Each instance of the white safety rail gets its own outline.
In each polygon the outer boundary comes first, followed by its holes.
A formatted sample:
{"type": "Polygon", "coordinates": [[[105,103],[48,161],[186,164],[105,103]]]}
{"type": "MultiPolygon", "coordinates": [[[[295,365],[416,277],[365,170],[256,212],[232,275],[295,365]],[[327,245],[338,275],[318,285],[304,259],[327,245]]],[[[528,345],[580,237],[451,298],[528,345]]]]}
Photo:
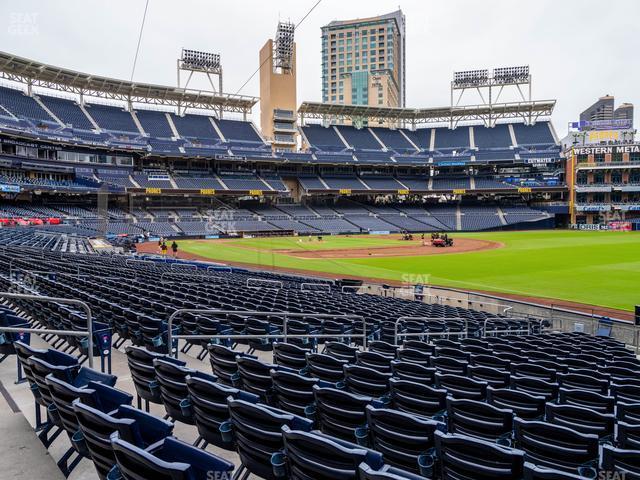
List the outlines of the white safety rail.
{"type": "Polygon", "coordinates": [[[236,340],[249,339],[283,339],[285,343],[291,338],[302,338],[306,339],[313,338],[325,339],[330,338],[351,338],[355,337],[362,338],[362,346],[366,348],[368,335],[366,319],[361,315],[340,314],[336,315],[331,314],[296,313],[276,311],[269,312],[261,311],[247,311],[212,309],[178,309],[169,316],[167,323],[167,344],[177,358],[179,350],[177,343],[174,350],[173,345],[173,340],[203,340],[226,339],[236,340]],[[183,335],[173,335],[173,323],[175,319],[184,314],[223,315],[230,314],[251,317],[268,317],[279,316],[283,318],[283,328],[281,334],[249,335],[238,334],[204,335],[197,334],[183,335]],[[287,334],[288,320],[291,318],[344,319],[362,322],[362,333],[324,334],[287,334]]]}
{"type": "Polygon", "coordinates": [[[332,288],[331,289],[331,284],[327,283],[320,283],[306,282],[302,282],[300,288],[302,290],[314,291],[323,290],[329,292],[331,292],[332,288]],[[314,287],[323,287],[319,289],[314,287]],[[315,288],[310,288],[313,287],[315,288]]]}
{"type": "Polygon", "coordinates": [[[198,266],[194,264],[186,263],[171,263],[170,266],[170,270],[182,269],[187,270],[192,270],[196,271],[198,270],[198,266]],[[173,268],[175,267],[180,267],[178,268],[173,268]]]}
{"type": "Polygon", "coordinates": [[[274,280],[266,279],[255,277],[248,277],[246,283],[246,287],[253,288],[261,288],[282,289],[283,287],[283,282],[278,280],[274,280]]]}
{"type": "Polygon", "coordinates": [[[143,265],[149,265],[155,267],[153,268],[157,268],[157,264],[155,261],[149,260],[145,260],[129,258],[125,260],[125,265],[129,266],[130,265],[134,265],[138,264],[143,265]]]}
{"type": "Polygon", "coordinates": [[[233,271],[231,267],[222,265],[218,266],[208,266],[206,270],[208,271],[206,272],[213,271],[217,271],[230,273],[233,271]]]}
{"type": "MultiPolygon", "coordinates": [[[[425,338],[428,342],[430,337],[456,337],[465,338],[469,337],[469,319],[460,317],[399,317],[394,324],[394,343],[398,344],[398,338],[413,338],[411,337],[425,338]],[[444,322],[451,321],[460,321],[464,322],[464,328],[458,331],[430,332],[398,333],[398,327],[401,322],[408,321],[426,322],[435,320],[444,322]]],[[[480,337],[484,338],[488,335],[507,334],[531,334],[532,330],[532,324],[539,322],[540,332],[542,332],[543,324],[544,320],[536,319],[525,319],[527,322],[527,329],[486,330],[487,324],[490,319],[485,319],[480,337]]]]}
{"type": "Polygon", "coordinates": [[[11,292],[0,292],[0,298],[29,300],[38,302],[51,303],[59,303],[78,306],[85,311],[87,323],[87,331],[63,330],[57,330],[53,329],[9,327],[0,326],[0,332],[21,333],[49,334],[59,336],[87,337],[87,358],[89,367],[93,368],[93,328],[92,313],[90,308],[87,303],[76,299],[54,297],[26,294],[19,294],[11,292]]]}

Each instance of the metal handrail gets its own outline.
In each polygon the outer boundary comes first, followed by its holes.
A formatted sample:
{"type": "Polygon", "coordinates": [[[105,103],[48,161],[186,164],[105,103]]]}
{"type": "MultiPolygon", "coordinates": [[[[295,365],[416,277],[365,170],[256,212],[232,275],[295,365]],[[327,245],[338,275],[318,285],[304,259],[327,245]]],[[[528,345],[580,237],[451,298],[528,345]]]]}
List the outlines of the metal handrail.
{"type": "Polygon", "coordinates": [[[0,292],[0,298],[13,299],[20,299],[37,301],[42,302],[53,302],[79,306],[85,311],[87,322],[87,332],[77,331],[37,329],[33,328],[24,329],[12,327],[4,327],[0,326],[0,331],[3,331],[15,333],[26,332],[30,333],[62,335],[67,336],[87,337],[87,358],[89,367],[93,368],[93,326],[91,310],[87,303],[80,300],[28,294],[19,294],[11,292],[0,292]]]}
{"type": "MultiPolygon", "coordinates": [[[[331,291],[331,284],[327,283],[302,282],[300,288],[301,290],[305,290],[305,286],[315,286],[328,287],[326,291],[331,291]]],[[[310,288],[306,290],[315,291],[317,291],[312,288],[310,288]]]]}
{"type": "MultiPolygon", "coordinates": [[[[445,321],[450,320],[461,320],[465,322],[465,327],[464,332],[468,335],[468,319],[460,317],[419,317],[403,316],[398,318],[394,323],[394,344],[398,345],[397,340],[399,336],[423,336],[427,334],[427,332],[422,332],[415,334],[398,334],[398,325],[403,321],[418,321],[441,320],[445,321]]],[[[446,333],[451,333],[449,332],[443,332],[446,333]]]]}
{"type": "Polygon", "coordinates": [[[213,266],[208,266],[206,270],[208,272],[212,270],[215,271],[223,271],[231,273],[234,270],[230,267],[225,265],[215,266],[211,265],[213,266]]]}
{"type": "Polygon", "coordinates": [[[193,270],[197,271],[198,270],[198,266],[194,264],[185,263],[179,262],[172,262],[170,265],[170,270],[175,270],[174,267],[175,266],[183,267],[188,270],[193,270]],[[192,268],[185,268],[187,267],[194,267],[192,268]]]}
{"type": "MultiPolygon", "coordinates": [[[[362,315],[342,314],[337,315],[331,314],[322,314],[300,313],[276,311],[272,312],[256,311],[223,310],[221,309],[178,309],[171,314],[167,321],[167,344],[169,349],[171,349],[173,339],[196,340],[219,339],[225,339],[282,338],[286,341],[289,338],[337,338],[362,337],[362,343],[364,348],[366,348],[367,342],[367,325],[366,320],[362,315]],[[274,335],[269,334],[265,335],[203,335],[199,334],[187,335],[173,335],[173,322],[175,318],[185,313],[206,314],[232,314],[244,316],[283,316],[283,333],[274,335]],[[362,320],[363,328],[362,334],[300,334],[288,335],[287,330],[288,318],[336,318],[362,320]]],[[[176,359],[180,350],[176,347],[176,359]]]]}
{"type": "Polygon", "coordinates": [[[246,287],[251,288],[261,288],[258,285],[254,286],[250,285],[251,280],[252,281],[273,285],[279,285],[273,287],[267,286],[263,288],[282,289],[283,287],[283,282],[279,280],[275,280],[265,279],[257,277],[248,277],[246,283],[246,287]]]}
{"type": "MultiPolygon", "coordinates": [[[[397,337],[427,337],[427,340],[429,337],[448,336],[468,336],[468,330],[463,331],[443,332],[427,332],[405,333],[399,333],[397,337]]],[[[503,333],[508,334],[521,333],[525,333],[529,331],[520,329],[518,330],[491,330],[484,333],[498,334],[503,333]]]]}
{"type": "Polygon", "coordinates": [[[157,263],[151,260],[145,260],[132,258],[128,258],[126,259],[125,260],[125,265],[129,265],[132,263],[141,263],[147,265],[153,265],[155,269],[157,263]]]}

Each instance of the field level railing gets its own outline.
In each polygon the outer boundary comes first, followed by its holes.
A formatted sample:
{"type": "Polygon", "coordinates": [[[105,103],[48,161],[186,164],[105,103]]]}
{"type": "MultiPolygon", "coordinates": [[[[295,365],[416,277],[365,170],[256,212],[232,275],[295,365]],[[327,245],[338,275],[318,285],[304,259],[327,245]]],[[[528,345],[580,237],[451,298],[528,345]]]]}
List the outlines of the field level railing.
{"type": "MultiPolygon", "coordinates": [[[[469,337],[469,320],[461,317],[414,317],[407,316],[399,317],[394,324],[394,344],[398,345],[398,339],[403,338],[422,337],[428,339],[431,337],[439,337],[443,336],[448,338],[450,336],[466,338],[469,337]],[[464,321],[464,328],[460,330],[437,332],[418,332],[406,333],[398,332],[398,326],[405,321],[411,321],[424,322],[436,320],[446,323],[448,321],[464,321]]],[[[543,320],[535,319],[527,320],[527,329],[505,329],[487,330],[487,324],[490,319],[485,319],[482,329],[473,330],[481,333],[481,337],[484,338],[489,334],[531,334],[532,330],[532,323],[539,322],[540,333],[543,327],[543,320]]]]}
{"type": "Polygon", "coordinates": [[[59,303],[77,306],[84,310],[87,322],[87,331],[63,330],[36,328],[8,327],[0,326],[0,332],[15,333],[33,333],[41,335],[43,334],[47,335],[79,337],[87,338],[87,359],[89,367],[93,369],[93,328],[92,313],[88,304],[80,300],[74,299],[28,294],[22,294],[11,292],[0,292],[0,298],[8,299],[33,301],[47,303],[59,303]]]}
{"type": "Polygon", "coordinates": [[[246,287],[251,288],[261,288],[282,289],[283,287],[283,282],[279,280],[275,280],[267,279],[256,277],[249,277],[246,281],[246,287]]]}
{"type": "Polygon", "coordinates": [[[422,301],[423,303],[465,308],[483,311],[500,315],[509,316],[513,313],[514,307],[506,303],[480,299],[476,300],[469,297],[466,292],[452,290],[447,294],[433,293],[432,289],[440,287],[425,286],[425,291],[421,293],[415,291],[414,287],[398,287],[385,285],[369,284],[363,284],[359,286],[342,286],[342,293],[374,293],[382,296],[422,301]],[[456,292],[461,294],[456,296],[450,294],[456,292]]]}
{"type": "Polygon", "coordinates": [[[173,344],[174,338],[178,343],[180,339],[187,340],[223,340],[228,339],[232,340],[267,339],[283,339],[286,344],[288,338],[300,338],[305,339],[350,338],[357,337],[362,339],[362,346],[366,348],[368,336],[366,319],[362,315],[342,314],[323,314],[299,313],[276,311],[269,312],[261,311],[247,311],[216,309],[178,309],[171,314],[167,321],[167,344],[171,354],[175,353],[177,359],[179,348],[177,342],[174,353],[173,344]],[[214,335],[192,334],[173,334],[173,325],[175,318],[185,314],[220,315],[237,315],[249,317],[262,317],[277,316],[283,318],[282,334],[222,334],[214,335]],[[288,320],[296,318],[339,319],[353,320],[357,322],[362,322],[362,333],[356,333],[350,332],[346,333],[302,334],[288,334],[288,320]]]}

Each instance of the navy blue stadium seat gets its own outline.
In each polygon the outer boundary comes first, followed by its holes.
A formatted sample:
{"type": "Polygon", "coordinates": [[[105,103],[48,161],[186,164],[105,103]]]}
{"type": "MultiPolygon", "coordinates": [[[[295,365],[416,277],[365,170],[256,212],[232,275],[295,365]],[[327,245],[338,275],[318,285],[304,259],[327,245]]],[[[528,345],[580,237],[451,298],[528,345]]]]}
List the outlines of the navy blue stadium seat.
{"type": "Polygon", "coordinates": [[[392,377],[391,373],[386,373],[375,369],[357,365],[347,365],[343,366],[345,379],[344,383],[348,391],[360,395],[370,396],[376,398],[381,397],[388,393],[389,389],[389,381],[392,377]]]}
{"type": "Polygon", "coordinates": [[[173,437],[167,437],[144,450],[119,438],[117,433],[112,435],[111,440],[112,447],[117,463],[107,477],[110,480],[121,478],[127,480],[160,479],[183,480],[199,480],[218,477],[223,478],[229,478],[234,468],[233,464],[208,452],[201,450],[173,437]]]}
{"type": "Polygon", "coordinates": [[[437,465],[436,469],[439,474],[439,478],[466,480],[517,480],[522,478],[524,459],[525,455],[523,451],[515,449],[502,447],[490,442],[472,438],[467,436],[446,434],[436,431],[435,438],[437,465]]]}
{"type": "Polygon", "coordinates": [[[72,405],[74,401],[79,400],[103,412],[110,412],[123,405],[129,405],[133,397],[129,394],[116,389],[110,386],[96,382],[90,382],[80,387],[76,387],[50,374],[45,378],[52,401],[47,410],[48,416],[53,422],[65,430],[71,443],[71,447],[67,450],[57,463],[57,464],[67,478],[82,458],[90,456],[82,435],[78,433],[79,427],[77,418],[72,405]]]}
{"type": "Polygon", "coordinates": [[[292,430],[284,425],[282,432],[285,447],[282,453],[272,457],[272,464],[275,470],[286,478],[305,480],[357,480],[363,463],[369,467],[368,473],[380,471],[387,475],[392,474],[396,477],[365,477],[363,478],[404,479],[414,480],[415,476],[389,465],[385,466],[383,458],[381,454],[353,443],[329,437],[319,432],[308,432],[292,430]]]}
{"type": "Polygon", "coordinates": [[[366,409],[367,426],[366,437],[359,434],[357,440],[360,445],[367,446],[383,454],[386,463],[415,473],[419,473],[418,457],[434,447],[434,433],[438,426],[438,422],[414,415],[383,408],[378,408],[368,405],[366,409]]]}
{"type": "Polygon", "coordinates": [[[309,350],[293,344],[277,342],[273,344],[273,353],[274,363],[280,366],[285,367],[299,371],[305,368],[307,363],[305,355],[309,350]]]}
{"type": "Polygon", "coordinates": [[[261,405],[239,400],[229,399],[228,404],[230,416],[231,434],[235,441],[236,447],[242,463],[237,475],[241,475],[244,469],[253,474],[268,480],[273,480],[277,478],[274,473],[271,464],[271,456],[284,448],[281,427],[286,426],[295,430],[310,431],[313,425],[313,421],[265,405],[261,405]]]}
{"type": "Polygon", "coordinates": [[[615,402],[615,398],[611,396],[602,395],[598,393],[586,390],[559,388],[558,404],[562,404],[573,405],[590,409],[598,412],[611,414],[614,412],[615,402]]]}
{"type": "Polygon", "coordinates": [[[436,370],[435,368],[427,367],[419,363],[415,363],[410,360],[405,361],[392,361],[391,364],[392,376],[397,379],[409,381],[431,386],[435,383],[435,376],[436,370]]]}
{"type": "Polygon", "coordinates": [[[218,377],[218,381],[227,385],[234,386],[239,386],[238,368],[236,358],[240,356],[244,356],[243,352],[238,352],[228,347],[217,344],[210,344],[208,348],[212,370],[214,375],[218,377]]]}
{"type": "Polygon", "coordinates": [[[531,395],[544,397],[548,402],[557,399],[559,387],[559,384],[545,381],[541,379],[533,377],[525,377],[511,376],[510,384],[511,389],[531,394],[531,395]]]}
{"type": "Polygon", "coordinates": [[[366,423],[366,416],[365,409],[367,405],[372,404],[374,398],[355,394],[332,388],[323,388],[316,385],[313,387],[315,404],[315,412],[309,416],[315,420],[317,426],[323,433],[348,441],[355,441],[355,430],[366,423]]]}
{"type": "Polygon", "coordinates": [[[360,366],[376,370],[380,372],[389,373],[391,372],[391,363],[394,359],[394,355],[384,355],[379,353],[368,351],[358,351],[356,354],[356,364],[360,366]]]}
{"type": "Polygon", "coordinates": [[[447,400],[447,421],[449,433],[460,434],[474,437],[495,442],[501,440],[505,445],[510,446],[513,427],[513,411],[509,409],[501,409],[486,403],[472,400],[449,398],[447,400]]]}
{"type": "Polygon", "coordinates": [[[239,384],[235,385],[252,394],[259,396],[262,401],[269,404],[273,403],[273,384],[270,371],[280,369],[277,365],[266,363],[256,359],[245,356],[237,358],[239,384]]]}
{"type": "Polygon", "coordinates": [[[116,463],[115,458],[111,445],[110,436],[116,431],[120,438],[140,448],[144,449],[172,434],[173,430],[173,424],[127,405],[121,405],[113,411],[107,413],[86,404],[76,398],[72,404],[82,437],[101,480],[105,479],[107,475],[116,463]]]}
{"type": "Polygon", "coordinates": [[[517,447],[525,451],[527,460],[537,465],[560,469],[569,473],[580,473],[578,468],[597,467],[599,439],[597,435],[581,433],[566,427],[538,421],[528,421],[515,417],[514,422],[515,439],[517,447]]]}
{"type": "Polygon", "coordinates": [[[546,408],[546,421],[558,425],[564,426],[572,429],[578,432],[597,435],[602,440],[610,439],[613,435],[614,431],[615,418],[613,414],[600,413],[588,408],[571,405],[562,405],[547,403],[546,408]]]}
{"type": "Polygon", "coordinates": [[[233,441],[220,430],[221,425],[229,419],[228,398],[239,399],[253,403],[258,403],[260,397],[199,376],[186,376],[186,382],[188,397],[194,420],[199,436],[194,445],[204,449],[209,443],[224,449],[234,449],[233,441]]]}
{"type": "MultiPolygon", "coordinates": [[[[26,345],[30,345],[30,338],[31,334],[27,332],[14,333],[6,332],[0,332],[0,362],[4,361],[7,357],[16,353],[14,343],[18,341],[26,345]]],[[[3,309],[0,312],[0,327],[25,328],[30,328],[31,326],[28,320],[13,314],[3,309]]]]}
{"type": "Polygon", "coordinates": [[[545,467],[541,467],[525,461],[524,466],[524,480],[588,480],[592,477],[586,477],[581,475],[564,472],[556,469],[545,467]]]}
{"type": "Polygon", "coordinates": [[[441,388],[446,390],[448,394],[455,398],[477,400],[484,400],[486,397],[486,393],[488,385],[487,382],[475,380],[470,378],[458,375],[444,374],[436,373],[436,387],[441,388]]]}
{"type": "MultiPolygon", "coordinates": [[[[306,377],[292,372],[281,370],[274,370],[270,371],[273,387],[274,406],[283,410],[297,415],[304,416],[306,408],[314,403],[313,386],[321,383],[320,379],[306,377]]],[[[332,385],[322,381],[321,385],[328,386],[332,385]]]]}
{"type": "Polygon", "coordinates": [[[447,390],[434,388],[433,387],[405,380],[401,380],[392,378],[389,382],[390,388],[389,398],[391,406],[397,410],[418,415],[431,416],[444,413],[446,405],[447,390]]]}
{"type": "MultiPolygon", "coordinates": [[[[640,403],[629,403],[622,401],[620,401],[615,404],[616,408],[616,419],[619,421],[623,421],[629,423],[636,424],[640,424],[640,403]]],[[[611,396],[606,398],[612,398],[611,396]]]]}
{"type": "MultiPolygon", "coordinates": [[[[142,347],[128,346],[125,350],[127,356],[127,360],[131,375],[136,391],[138,408],[142,408],[142,401],[144,400],[145,406],[145,410],[149,412],[149,403],[160,404],[162,403],[159,386],[156,380],[155,370],[153,364],[153,360],[166,357],[162,354],[151,352],[142,347]]],[[[184,362],[174,360],[176,364],[185,365],[184,362]]]]}
{"type": "Polygon", "coordinates": [[[363,462],[358,466],[358,480],[424,480],[425,476],[413,474],[409,472],[398,472],[395,468],[388,465],[384,465],[379,469],[375,469],[363,462]]]}
{"type": "Polygon", "coordinates": [[[188,376],[202,378],[213,382],[217,381],[217,377],[186,367],[180,362],[176,363],[172,357],[157,359],[153,361],[161,398],[168,417],[175,421],[179,421],[189,425],[195,425],[195,421],[191,404],[188,398],[189,395],[186,380],[188,376]]]}
{"type": "Polygon", "coordinates": [[[587,375],[571,373],[565,374],[557,374],[558,382],[561,387],[569,389],[579,389],[593,391],[605,395],[608,393],[609,387],[609,381],[605,379],[595,378],[594,375],[587,375]]]}
{"type": "MultiPolygon", "coordinates": [[[[603,471],[608,472],[614,472],[618,474],[619,478],[634,479],[640,478],[640,450],[633,450],[616,448],[607,444],[603,445],[601,466],[603,471]]],[[[616,478],[612,476],[610,478],[616,478]]]]}
{"type": "Polygon", "coordinates": [[[610,391],[611,395],[615,398],[617,403],[621,401],[627,403],[640,403],[640,385],[636,384],[631,384],[627,383],[623,384],[617,384],[613,383],[610,387],[610,391]]]}
{"type": "Polygon", "coordinates": [[[538,395],[533,395],[529,393],[521,391],[508,389],[495,389],[490,386],[487,389],[487,403],[496,407],[503,409],[509,409],[513,410],[514,414],[519,417],[528,420],[539,419],[543,417],[545,413],[545,405],[546,401],[545,397],[538,395]]]}
{"type": "Polygon", "coordinates": [[[358,348],[346,344],[342,342],[325,342],[323,354],[324,353],[333,357],[337,359],[346,361],[350,363],[356,363],[356,353],[358,350],[358,348]]]}
{"type": "Polygon", "coordinates": [[[617,423],[616,446],[626,449],[640,449],[640,424],[630,424],[624,421],[620,421],[617,423]]]}
{"type": "Polygon", "coordinates": [[[329,355],[316,353],[307,353],[306,357],[307,361],[307,365],[306,374],[313,377],[329,382],[335,383],[343,380],[344,376],[343,366],[348,364],[347,360],[342,360],[329,355]]]}
{"type": "Polygon", "coordinates": [[[509,372],[502,370],[480,365],[470,365],[467,370],[469,377],[476,380],[487,382],[487,384],[495,388],[503,388],[509,386],[510,376],[509,372]]]}

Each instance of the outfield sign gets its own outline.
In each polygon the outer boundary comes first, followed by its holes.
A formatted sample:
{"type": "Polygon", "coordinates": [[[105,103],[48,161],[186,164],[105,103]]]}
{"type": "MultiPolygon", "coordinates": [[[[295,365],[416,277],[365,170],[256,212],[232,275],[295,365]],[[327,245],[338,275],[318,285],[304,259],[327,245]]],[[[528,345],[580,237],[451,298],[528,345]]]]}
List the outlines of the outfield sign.
{"type": "Polygon", "coordinates": [[[606,120],[596,120],[590,121],[582,120],[578,122],[571,122],[570,127],[581,131],[590,130],[624,130],[632,128],[632,119],[610,119],[606,120]]]}
{"type": "Polygon", "coordinates": [[[407,189],[398,189],[397,192],[398,195],[407,195],[409,194],[409,190],[407,189]]]}
{"type": "Polygon", "coordinates": [[[453,192],[453,194],[458,195],[462,195],[466,194],[466,189],[454,189],[453,192]]]}
{"type": "Polygon", "coordinates": [[[161,188],[153,187],[149,187],[145,189],[145,193],[148,194],[160,194],[162,193],[162,189],[161,188]]]}
{"type": "Polygon", "coordinates": [[[573,152],[576,155],[586,155],[607,154],[611,154],[615,153],[619,154],[626,153],[640,153],[640,144],[633,144],[631,145],[605,146],[581,147],[574,147],[573,152]]]}
{"type": "Polygon", "coordinates": [[[200,194],[203,195],[215,195],[215,189],[200,189],[200,194]]]}
{"type": "Polygon", "coordinates": [[[530,187],[519,187],[518,189],[518,193],[530,193],[532,192],[532,188],[530,187]]]}
{"type": "Polygon", "coordinates": [[[632,231],[632,222],[617,221],[615,222],[611,222],[608,224],[571,224],[570,227],[571,229],[587,231],[632,231]]]}
{"type": "Polygon", "coordinates": [[[18,185],[14,185],[0,184],[0,192],[3,193],[20,193],[22,188],[18,185]]]}
{"type": "Polygon", "coordinates": [[[254,196],[262,196],[264,191],[255,189],[253,190],[249,190],[249,195],[254,196]]]}
{"type": "Polygon", "coordinates": [[[546,166],[549,162],[556,161],[552,159],[547,157],[533,157],[524,159],[525,160],[525,164],[535,165],[546,166]]]}
{"type": "Polygon", "coordinates": [[[352,191],[351,189],[340,189],[339,192],[342,195],[350,195],[352,191]]]}

